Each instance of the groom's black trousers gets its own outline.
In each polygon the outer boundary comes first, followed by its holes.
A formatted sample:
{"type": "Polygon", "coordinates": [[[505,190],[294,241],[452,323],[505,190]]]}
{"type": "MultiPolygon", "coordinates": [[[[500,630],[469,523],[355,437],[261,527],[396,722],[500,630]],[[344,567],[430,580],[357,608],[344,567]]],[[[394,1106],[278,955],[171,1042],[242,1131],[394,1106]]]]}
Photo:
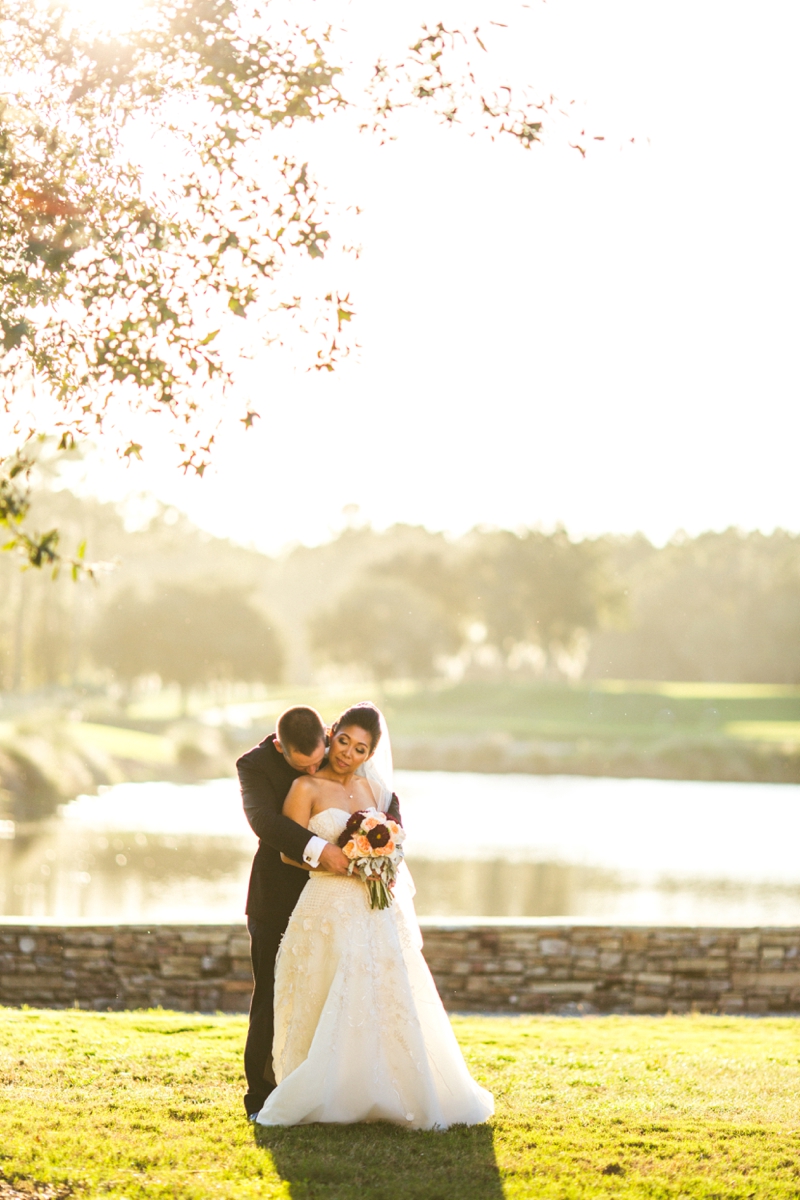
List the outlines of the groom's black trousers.
{"type": "Polygon", "coordinates": [[[276,956],[286,925],[286,919],[268,922],[248,916],[247,926],[251,941],[251,956],[254,978],[254,987],[250,1009],[249,1026],[245,1049],[244,1063],[248,1089],[245,1098],[245,1107],[248,1114],[259,1111],[269,1093],[275,1086],[272,1058],[272,1048],[274,1029],[274,973],[276,956]]]}

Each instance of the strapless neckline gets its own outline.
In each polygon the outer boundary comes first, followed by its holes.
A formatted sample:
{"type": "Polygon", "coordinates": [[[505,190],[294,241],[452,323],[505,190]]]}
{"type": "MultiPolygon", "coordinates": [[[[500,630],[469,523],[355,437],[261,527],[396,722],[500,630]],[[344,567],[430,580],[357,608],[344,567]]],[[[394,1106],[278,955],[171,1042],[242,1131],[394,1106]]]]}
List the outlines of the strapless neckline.
{"type": "Polygon", "coordinates": [[[352,814],[346,810],[334,806],[322,810],[311,817],[308,823],[309,831],[324,838],[331,843],[335,843],[343,832],[352,814]]]}

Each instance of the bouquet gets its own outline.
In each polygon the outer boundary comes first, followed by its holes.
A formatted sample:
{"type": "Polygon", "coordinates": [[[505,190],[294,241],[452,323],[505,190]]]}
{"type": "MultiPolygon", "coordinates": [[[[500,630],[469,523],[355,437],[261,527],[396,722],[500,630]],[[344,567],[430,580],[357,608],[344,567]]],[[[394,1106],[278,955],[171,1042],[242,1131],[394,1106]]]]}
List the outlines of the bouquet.
{"type": "Polygon", "coordinates": [[[376,809],[370,808],[351,815],[338,842],[349,861],[348,874],[356,874],[366,883],[369,893],[371,908],[385,909],[392,903],[393,897],[390,889],[397,875],[398,868],[404,857],[402,843],[405,839],[405,833],[400,825],[376,809]]]}

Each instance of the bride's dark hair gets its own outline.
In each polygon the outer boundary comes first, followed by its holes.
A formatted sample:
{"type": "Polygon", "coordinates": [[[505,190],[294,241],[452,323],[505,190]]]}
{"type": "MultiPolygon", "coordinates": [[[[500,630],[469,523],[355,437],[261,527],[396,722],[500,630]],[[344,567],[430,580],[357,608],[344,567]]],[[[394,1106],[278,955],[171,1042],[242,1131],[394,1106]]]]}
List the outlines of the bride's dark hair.
{"type": "Polygon", "coordinates": [[[380,714],[378,709],[370,702],[362,702],[352,706],[343,712],[332,726],[332,734],[336,734],[339,730],[351,726],[357,726],[363,729],[370,735],[372,753],[377,746],[381,736],[380,714]]]}

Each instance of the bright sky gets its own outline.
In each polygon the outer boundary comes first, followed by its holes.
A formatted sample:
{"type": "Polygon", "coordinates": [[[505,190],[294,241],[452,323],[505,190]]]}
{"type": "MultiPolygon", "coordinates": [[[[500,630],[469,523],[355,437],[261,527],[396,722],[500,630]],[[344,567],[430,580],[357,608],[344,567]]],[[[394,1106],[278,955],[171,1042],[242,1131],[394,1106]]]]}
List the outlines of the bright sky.
{"type": "MultiPolygon", "coordinates": [[[[386,146],[326,126],[301,135],[317,173],[343,202],[360,204],[361,262],[346,272],[356,306],[360,357],[332,376],[290,371],[268,352],[251,368],[250,387],[264,419],[247,435],[235,421],[222,434],[215,469],[201,481],[183,480],[166,450],[152,445],[142,465],[93,464],[88,485],[106,497],[150,490],[214,532],[273,551],[292,541],[318,542],[342,525],[342,507],[354,503],[379,528],[400,520],[457,532],[475,525],[565,524],[574,533],[643,530],[653,538],[728,526],[800,529],[797,462],[799,434],[797,331],[800,315],[800,204],[796,144],[800,89],[796,60],[800,13],[793,0],[674,0],[668,5],[629,0],[532,0],[503,55],[517,78],[580,103],[587,126],[608,136],[585,160],[567,146],[567,128],[530,154],[414,121],[399,142],[386,146]]],[[[373,38],[384,6],[359,0],[348,7],[346,21],[371,20],[373,38]]],[[[414,2],[435,20],[448,6],[414,2]]]]}

